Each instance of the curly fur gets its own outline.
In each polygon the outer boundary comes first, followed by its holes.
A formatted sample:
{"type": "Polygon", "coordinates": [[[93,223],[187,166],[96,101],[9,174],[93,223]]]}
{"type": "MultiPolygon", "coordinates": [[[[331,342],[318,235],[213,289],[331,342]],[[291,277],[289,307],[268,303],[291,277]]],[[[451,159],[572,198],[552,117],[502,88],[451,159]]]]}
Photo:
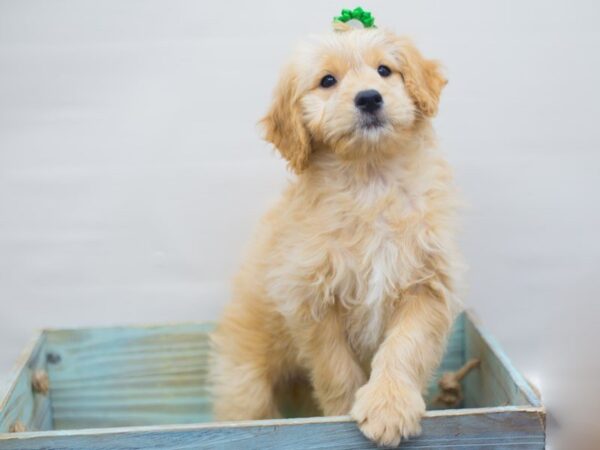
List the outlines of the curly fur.
{"type": "Polygon", "coordinates": [[[378,28],[334,33],[311,39],[296,52],[282,74],[270,111],[263,120],[267,140],[273,143],[297,175],[277,205],[264,217],[234,284],[233,296],[213,337],[216,349],[214,372],[215,416],[222,420],[280,417],[283,398],[298,385],[308,385],[319,411],[327,415],[353,414],[364,434],[379,444],[396,445],[404,437],[419,433],[419,421],[425,409],[422,393],[441,356],[449,328],[459,305],[455,295],[459,257],[455,248],[453,220],[456,206],[451,170],[436,149],[430,119],[437,112],[440,93],[446,82],[437,62],[423,58],[410,41],[378,28]],[[385,99],[379,128],[365,127],[352,99],[362,89],[377,89],[385,99]],[[324,74],[333,74],[339,82],[327,90],[318,85],[324,74]],[[376,70],[381,63],[393,69],[391,77],[382,78],[376,70]]]}

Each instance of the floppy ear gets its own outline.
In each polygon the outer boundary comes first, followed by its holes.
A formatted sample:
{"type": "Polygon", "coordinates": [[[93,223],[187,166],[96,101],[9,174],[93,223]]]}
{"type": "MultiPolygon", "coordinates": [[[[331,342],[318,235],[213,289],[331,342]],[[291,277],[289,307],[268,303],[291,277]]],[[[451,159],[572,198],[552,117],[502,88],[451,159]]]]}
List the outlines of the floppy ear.
{"type": "Polygon", "coordinates": [[[398,39],[400,56],[405,86],[419,110],[427,117],[433,117],[437,113],[440,95],[443,88],[447,83],[447,79],[442,75],[440,64],[434,60],[425,59],[409,39],[403,38],[398,39]]]}
{"type": "Polygon", "coordinates": [[[275,91],[273,102],[267,114],[261,121],[265,130],[265,139],[274,145],[288,162],[288,167],[298,174],[304,170],[308,164],[309,156],[311,152],[311,139],[303,120],[297,84],[297,79],[292,68],[290,66],[283,74],[275,91]]]}

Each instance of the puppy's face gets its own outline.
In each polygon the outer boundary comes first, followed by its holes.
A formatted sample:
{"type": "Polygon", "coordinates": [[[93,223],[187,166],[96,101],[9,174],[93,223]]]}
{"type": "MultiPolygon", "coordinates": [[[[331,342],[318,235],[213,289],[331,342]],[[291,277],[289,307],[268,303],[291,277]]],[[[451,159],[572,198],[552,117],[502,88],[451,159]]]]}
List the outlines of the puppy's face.
{"type": "Polygon", "coordinates": [[[296,172],[300,172],[310,164],[311,153],[317,148],[335,152],[342,158],[355,159],[379,153],[399,151],[403,139],[409,139],[416,123],[436,114],[440,92],[446,81],[440,73],[437,62],[424,59],[408,40],[379,29],[366,29],[332,33],[313,40],[300,48],[282,75],[271,109],[263,120],[266,130],[266,138],[276,146],[296,172]]]}

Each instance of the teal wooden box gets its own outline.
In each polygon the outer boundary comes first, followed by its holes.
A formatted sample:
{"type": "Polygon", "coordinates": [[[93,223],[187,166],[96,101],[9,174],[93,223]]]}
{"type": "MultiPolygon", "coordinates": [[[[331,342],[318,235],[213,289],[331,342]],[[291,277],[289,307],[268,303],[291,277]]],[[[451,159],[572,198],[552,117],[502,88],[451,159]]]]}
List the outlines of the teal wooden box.
{"type": "MultiPolygon", "coordinates": [[[[140,327],[122,327],[41,331],[22,356],[5,391],[0,391],[0,450],[62,449],[233,449],[374,449],[378,448],[363,437],[350,417],[319,417],[219,423],[212,421],[210,392],[206,385],[208,360],[210,348],[208,338],[212,325],[207,323],[140,327]],[[39,374],[42,369],[49,378],[49,392],[32,383],[32,378],[39,374]]],[[[439,372],[455,370],[472,357],[480,358],[481,365],[463,379],[464,401],[460,409],[428,410],[423,420],[423,434],[400,445],[405,449],[543,449],[545,445],[545,413],[538,397],[489,335],[482,331],[470,313],[458,317],[439,372]]],[[[433,398],[437,388],[435,380],[431,384],[429,397],[433,398]]]]}

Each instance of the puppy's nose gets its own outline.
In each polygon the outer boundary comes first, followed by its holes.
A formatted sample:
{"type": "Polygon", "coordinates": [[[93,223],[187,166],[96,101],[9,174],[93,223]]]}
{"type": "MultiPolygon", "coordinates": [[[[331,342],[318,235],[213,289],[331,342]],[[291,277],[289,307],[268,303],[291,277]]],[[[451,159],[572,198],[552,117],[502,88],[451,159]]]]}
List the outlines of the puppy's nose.
{"type": "Polygon", "coordinates": [[[383,99],[381,95],[378,91],[373,89],[369,89],[358,92],[354,100],[356,107],[362,111],[369,113],[373,113],[380,109],[383,103],[383,99]]]}

